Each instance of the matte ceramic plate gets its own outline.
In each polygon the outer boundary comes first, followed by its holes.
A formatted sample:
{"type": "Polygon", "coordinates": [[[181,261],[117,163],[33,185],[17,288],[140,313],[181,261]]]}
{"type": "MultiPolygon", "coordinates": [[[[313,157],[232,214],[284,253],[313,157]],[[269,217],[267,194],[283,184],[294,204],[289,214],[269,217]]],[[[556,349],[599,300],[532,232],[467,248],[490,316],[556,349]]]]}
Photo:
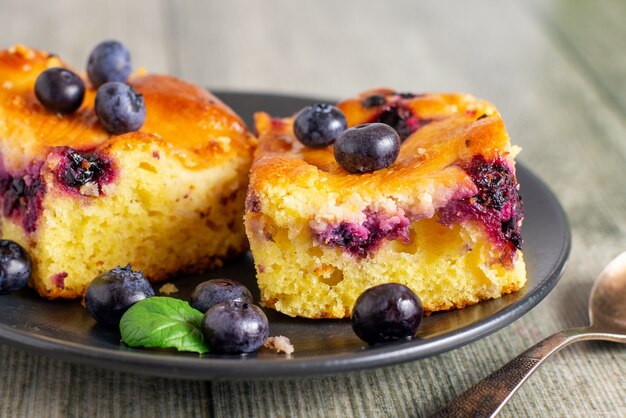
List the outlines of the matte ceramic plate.
{"type": "MultiPolygon", "coordinates": [[[[521,291],[460,310],[434,314],[425,318],[415,340],[368,347],[353,334],[348,320],[312,320],[291,318],[266,309],[272,335],[284,335],[290,338],[296,350],[292,357],[267,351],[245,356],[198,355],[167,350],[133,349],[121,344],[119,334],[99,327],[78,301],[49,301],[39,298],[31,288],[0,297],[0,339],[5,342],[55,358],[123,371],[184,378],[211,379],[245,379],[302,376],[335,373],[388,365],[420,359],[453,349],[484,337],[509,324],[530,310],[550,292],[560,277],[570,250],[570,234],[566,218],[556,198],[546,186],[522,164],[518,164],[518,175],[526,212],[523,230],[529,283],[521,291]]],[[[252,112],[262,108],[274,115],[288,115],[311,103],[311,99],[262,94],[236,93],[221,93],[220,97],[246,119],[250,127],[252,112]]],[[[252,259],[249,254],[228,263],[224,268],[204,275],[180,277],[173,281],[180,290],[178,297],[187,299],[196,284],[209,278],[224,276],[243,281],[258,298],[252,259]]]]}

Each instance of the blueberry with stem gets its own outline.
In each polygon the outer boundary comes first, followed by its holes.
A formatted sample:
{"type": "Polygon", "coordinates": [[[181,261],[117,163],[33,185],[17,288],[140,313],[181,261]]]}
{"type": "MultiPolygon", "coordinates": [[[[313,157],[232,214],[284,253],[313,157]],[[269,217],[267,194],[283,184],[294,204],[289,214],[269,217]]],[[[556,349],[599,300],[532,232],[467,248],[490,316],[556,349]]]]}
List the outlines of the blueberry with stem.
{"type": "Polygon", "coordinates": [[[396,131],[388,125],[380,123],[373,123],[359,125],[349,129],[342,133],[336,141],[334,147],[334,155],[337,163],[347,171],[351,173],[359,173],[370,172],[389,167],[397,158],[399,154],[401,141],[396,131]]]}
{"type": "Polygon", "coordinates": [[[143,96],[135,91],[132,87],[120,82],[109,82],[104,84],[98,89],[95,100],[95,111],[103,127],[111,134],[121,134],[138,130],[143,126],[146,116],[146,110],[143,96]]]}
{"type": "Polygon", "coordinates": [[[295,118],[293,127],[295,136],[300,142],[309,147],[316,148],[323,148],[332,144],[347,127],[347,122],[345,117],[339,109],[331,105],[321,103],[306,107],[299,112],[295,118]]]}
{"type": "Polygon", "coordinates": [[[90,54],[87,65],[87,74],[92,84],[96,89],[108,82],[114,81],[126,83],[131,71],[131,57],[128,48],[118,41],[113,40],[110,40],[99,43],[90,54]]]}
{"type": "Polygon", "coordinates": [[[97,322],[109,328],[117,328],[123,314],[135,303],[146,298],[154,296],[155,293],[150,284],[144,277],[142,272],[132,270],[130,264],[125,267],[117,267],[98,276],[89,284],[85,296],[85,304],[87,309],[97,322]]]}

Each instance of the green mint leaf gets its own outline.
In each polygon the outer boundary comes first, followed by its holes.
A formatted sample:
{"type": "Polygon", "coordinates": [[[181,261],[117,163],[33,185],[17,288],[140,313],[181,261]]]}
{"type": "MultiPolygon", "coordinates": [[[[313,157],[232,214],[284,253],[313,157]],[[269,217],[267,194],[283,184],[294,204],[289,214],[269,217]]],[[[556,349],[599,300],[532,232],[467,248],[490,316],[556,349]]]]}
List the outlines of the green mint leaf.
{"type": "Polygon", "coordinates": [[[175,348],[180,351],[190,351],[202,354],[209,351],[202,334],[201,329],[203,314],[189,305],[186,301],[169,297],[155,296],[141,300],[129,308],[122,317],[120,323],[120,330],[123,342],[132,347],[142,346],[144,347],[175,348]]]}

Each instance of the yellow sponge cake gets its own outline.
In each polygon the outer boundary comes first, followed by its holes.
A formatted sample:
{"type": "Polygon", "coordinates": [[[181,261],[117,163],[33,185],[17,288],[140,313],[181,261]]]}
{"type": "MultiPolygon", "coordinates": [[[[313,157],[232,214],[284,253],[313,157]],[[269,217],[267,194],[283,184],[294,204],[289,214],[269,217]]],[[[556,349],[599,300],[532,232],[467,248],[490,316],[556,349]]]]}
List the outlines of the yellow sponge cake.
{"type": "Polygon", "coordinates": [[[381,122],[392,126],[403,140],[397,160],[387,168],[365,174],[350,174],[335,161],[332,148],[307,148],[294,137],[293,118],[277,119],[263,112],[255,115],[259,144],[251,171],[250,185],[246,202],[245,226],[255,262],[262,303],[288,315],[312,318],[340,318],[349,316],[356,298],[369,287],[388,282],[404,283],[419,296],[427,312],[460,308],[519,289],[526,281],[520,232],[523,208],[515,175],[514,156],[517,150],[511,145],[500,115],[491,103],[462,94],[399,94],[391,90],[382,89],[367,92],[338,104],[350,126],[373,122],[381,122]]]}
{"type": "Polygon", "coordinates": [[[34,85],[39,74],[47,68],[65,66],[58,57],[21,46],[0,52],[0,200],[3,238],[13,240],[25,247],[33,259],[34,271],[30,284],[42,295],[51,298],[72,298],[82,296],[89,282],[101,272],[128,263],[154,281],[162,280],[176,273],[200,271],[220,264],[224,258],[244,251],[248,246],[242,222],[245,194],[255,141],[240,118],[205,89],[164,75],[153,75],[131,78],[129,82],[144,98],[147,111],[146,122],[140,131],[112,136],[102,128],[93,109],[95,90],[88,86],[83,104],[78,111],[69,115],[55,114],[43,108],[34,95],[34,85]]]}

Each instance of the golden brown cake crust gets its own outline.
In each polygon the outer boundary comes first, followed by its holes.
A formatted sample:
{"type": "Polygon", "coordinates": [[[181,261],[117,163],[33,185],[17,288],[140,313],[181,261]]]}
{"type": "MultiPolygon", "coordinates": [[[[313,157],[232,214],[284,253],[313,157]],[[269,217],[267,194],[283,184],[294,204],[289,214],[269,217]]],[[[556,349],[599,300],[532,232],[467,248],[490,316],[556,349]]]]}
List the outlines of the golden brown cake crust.
{"type": "MultiPolygon", "coordinates": [[[[184,274],[192,274],[201,273],[214,268],[222,267],[225,261],[235,256],[228,256],[224,257],[218,256],[213,257],[207,257],[203,260],[187,268],[178,270],[174,272],[168,271],[161,271],[146,277],[151,283],[159,283],[176,276],[184,274]]],[[[48,299],[74,299],[83,297],[88,285],[86,281],[83,287],[70,289],[56,287],[46,288],[46,282],[39,281],[29,283],[39,294],[39,295],[48,299]]],[[[236,251],[233,250],[233,254],[240,254],[247,249],[247,246],[244,246],[236,251]]]]}
{"type": "MultiPolygon", "coordinates": [[[[43,108],[34,94],[34,84],[40,73],[48,68],[60,66],[67,67],[59,58],[42,51],[17,46],[0,52],[0,113],[0,117],[6,122],[0,125],[1,151],[8,167],[24,168],[34,159],[43,160],[51,146],[68,146],[78,150],[90,150],[102,145],[112,138],[100,125],[93,109],[95,92],[88,82],[84,103],[78,111],[69,115],[57,115],[43,108]]],[[[247,152],[254,147],[254,139],[248,132],[242,120],[226,105],[205,89],[167,75],[147,75],[140,77],[131,77],[129,83],[144,96],[147,112],[146,121],[140,132],[156,135],[176,149],[187,162],[186,166],[202,168],[220,164],[223,159],[241,152],[247,152]]]]}
{"type": "MultiPolygon", "coordinates": [[[[293,135],[293,118],[275,119],[266,113],[260,112],[255,114],[255,122],[259,140],[251,182],[251,189],[263,188],[266,183],[284,179],[304,185],[309,179],[306,174],[312,171],[323,178],[329,189],[358,191],[364,197],[374,192],[381,195],[409,193],[411,189],[419,188],[426,178],[429,182],[433,175],[447,178],[450,183],[465,183],[467,188],[473,188],[472,183],[460,166],[477,154],[482,154],[487,160],[508,147],[509,138],[499,114],[491,104],[464,94],[425,94],[406,101],[413,112],[423,118],[433,120],[408,138],[402,145],[398,159],[389,168],[359,175],[349,174],[335,162],[332,147],[317,149],[305,147],[293,135]],[[488,116],[477,120],[482,115],[488,116]]],[[[369,122],[375,114],[375,109],[367,109],[362,106],[362,100],[372,94],[386,90],[379,89],[364,93],[358,97],[341,102],[338,106],[346,116],[349,127],[369,122]]]]}

